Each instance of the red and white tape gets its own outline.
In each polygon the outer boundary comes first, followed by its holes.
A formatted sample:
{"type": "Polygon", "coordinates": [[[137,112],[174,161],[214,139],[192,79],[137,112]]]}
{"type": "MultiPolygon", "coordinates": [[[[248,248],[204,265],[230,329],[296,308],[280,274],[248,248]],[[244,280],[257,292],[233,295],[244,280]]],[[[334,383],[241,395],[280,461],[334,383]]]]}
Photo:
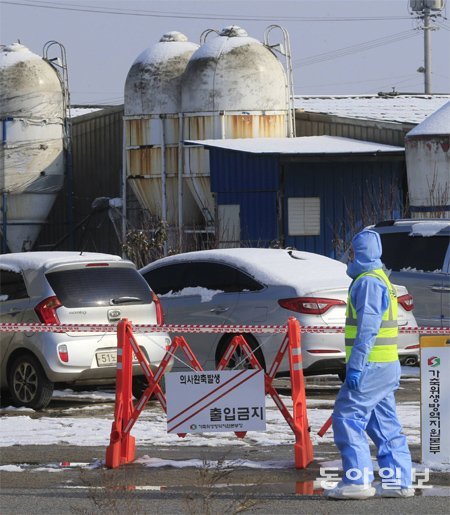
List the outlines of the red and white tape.
{"type": "MultiPolygon", "coordinates": [[[[132,325],[134,333],[159,333],[163,332],[172,333],[251,333],[258,334],[267,333],[271,334],[278,333],[287,333],[287,325],[194,325],[172,324],[159,325],[145,324],[136,324],[132,325]]],[[[76,332],[83,333],[87,332],[100,333],[116,333],[117,329],[117,324],[61,324],[57,325],[30,323],[8,323],[4,324],[0,324],[0,332],[36,332],[40,333],[53,332],[61,333],[68,332],[76,332]]],[[[398,332],[406,334],[437,335],[448,335],[450,338],[450,328],[422,327],[400,327],[398,332]]],[[[344,333],[344,327],[342,326],[301,326],[301,333],[344,333]]]]}

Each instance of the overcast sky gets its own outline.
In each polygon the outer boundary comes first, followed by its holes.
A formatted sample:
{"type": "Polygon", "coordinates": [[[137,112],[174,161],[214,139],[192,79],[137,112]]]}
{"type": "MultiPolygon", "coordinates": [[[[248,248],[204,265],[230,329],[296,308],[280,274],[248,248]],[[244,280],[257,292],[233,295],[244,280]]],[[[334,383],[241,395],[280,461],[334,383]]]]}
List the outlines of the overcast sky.
{"type": "MultiPolygon", "coordinates": [[[[296,94],[367,94],[382,91],[423,92],[423,74],[416,71],[423,63],[423,32],[408,11],[409,0],[301,0],[289,1],[275,0],[203,1],[181,0],[176,1],[132,0],[0,0],[1,44],[8,44],[18,40],[36,54],[42,55],[42,47],[46,41],[57,40],[66,47],[72,104],[122,104],[125,78],[135,58],[145,49],[158,41],[163,33],[172,30],[182,31],[192,41],[198,43],[201,33],[208,28],[218,29],[231,24],[241,25],[254,38],[263,40],[264,30],[269,24],[281,24],[290,34],[296,94]]],[[[432,31],[432,92],[450,94],[450,22],[446,17],[450,10],[450,3],[434,24],[439,30],[432,31]]]]}

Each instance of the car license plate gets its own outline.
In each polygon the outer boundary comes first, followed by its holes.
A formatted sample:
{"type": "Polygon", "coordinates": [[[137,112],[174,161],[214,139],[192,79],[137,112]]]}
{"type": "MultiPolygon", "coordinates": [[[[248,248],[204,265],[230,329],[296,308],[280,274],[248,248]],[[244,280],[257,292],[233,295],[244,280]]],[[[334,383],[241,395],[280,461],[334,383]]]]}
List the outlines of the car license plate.
{"type": "MultiPolygon", "coordinates": [[[[97,352],[96,355],[97,363],[98,367],[116,366],[117,362],[117,352],[115,351],[104,351],[102,352],[97,352]]],[[[137,359],[133,352],[133,363],[137,363],[137,359]]]]}

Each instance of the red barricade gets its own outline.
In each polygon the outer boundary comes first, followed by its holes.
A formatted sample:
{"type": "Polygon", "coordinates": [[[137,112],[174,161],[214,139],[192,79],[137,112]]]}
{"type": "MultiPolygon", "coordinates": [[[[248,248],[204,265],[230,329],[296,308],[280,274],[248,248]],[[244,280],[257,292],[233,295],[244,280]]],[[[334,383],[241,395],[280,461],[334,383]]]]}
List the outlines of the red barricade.
{"type": "Polygon", "coordinates": [[[330,416],[318,432],[319,437],[323,437],[324,435],[328,430],[332,424],[332,416],[330,416]]]}
{"type": "MultiPolygon", "coordinates": [[[[180,336],[175,336],[155,374],[151,368],[134,337],[131,323],[124,319],[118,325],[115,420],[113,421],[109,445],[106,452],[106,467],[116,468],[135,459],[135,441],[130,432],[139,415],[152,395],[157,398],[165,412],[167,411],[166,398],[160,387],[159,382],[175,352],[180,348],[188,360],[193,369],[199,371],[203,370],[184,338],[180,336]],[[148,381],[149,385],[134,407],[132,399],[132,355],[133,351],[148,381]]],[[[292,317],[288,321],[287,332],[269,372],[265,374],[265,393],[270,394],[294,433],[296,440],[294,447],[295,466],[299,469],[304,468],[313,460],[313,452],[306,410],[306,399],[302,367],[300,326],[298,320],[292,317]],[[293,416],[289,412],[272,384],[288,346],[292,386],[293,416]]],[[[242,334],[237,334],[231,341],[218,366],[218,370],[224,370],[237,347],[241,347],[252,367],[261,370],[262,368],[242,334]]],[[[238,437],[244,437],[246,432],[235,432],[238,437]]],[[[180,437],[186,436],[180,433],[180,437]]]]}

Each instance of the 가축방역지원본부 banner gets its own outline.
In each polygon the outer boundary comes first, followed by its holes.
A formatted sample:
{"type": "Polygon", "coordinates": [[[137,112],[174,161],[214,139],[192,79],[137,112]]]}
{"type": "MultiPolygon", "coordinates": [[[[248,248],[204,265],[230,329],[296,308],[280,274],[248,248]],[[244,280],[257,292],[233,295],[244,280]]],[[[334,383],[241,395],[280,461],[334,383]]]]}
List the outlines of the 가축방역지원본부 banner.
{"type": "Polygon", "coordinates": [[[420,341],[421,353],[420,357],[421,379],[421,436],[422,462],[427,465],[440,464],[450,464],[450,373],[450,343],[450,334],[442,336],[421,336],[420,341]]]}

